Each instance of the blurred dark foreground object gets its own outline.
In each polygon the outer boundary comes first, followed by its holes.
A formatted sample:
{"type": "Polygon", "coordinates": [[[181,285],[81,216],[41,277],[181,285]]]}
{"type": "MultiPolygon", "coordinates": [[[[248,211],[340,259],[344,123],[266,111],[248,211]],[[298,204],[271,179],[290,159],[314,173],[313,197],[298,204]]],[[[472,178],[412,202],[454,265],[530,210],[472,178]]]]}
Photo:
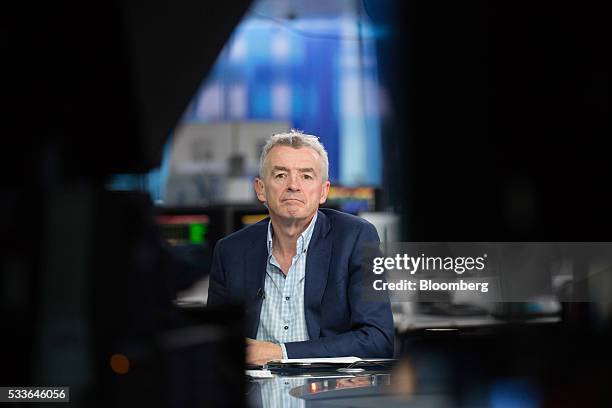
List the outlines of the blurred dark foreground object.
{"type": "Polygon", "coordinates": [[[132,406],[139,405],[165,407],[198,407],[203,406],[236,407],[244,405],[244,349],[243,310],[239,307],[227,307],[222,310],[186,305],[174,306],[176,280],[183,267],[162,244],[153,220],[154,209],[147,195],[135,193],[104,193],[94,200],[102,211],[95,218],[97,227],[91,235],[96,236],[93,265],[95,283],[92,288],[94,304],[94,326],[98,380],[95,386],[96,402],[104,401],[105,406],[132,406]],[[133,365],[126,374],[119,373],[108,361],[108,354],[126,356],[133,365]]]}
{"type": "MultiPolygon", "coordinates": [[[[242,406],[244,398],[244,351],[243,310],[238,307],[227,307],[222,310],[180,307],[174,305],[176,274],[183,267],[163,245],[153,221],[153,207],[147,195],[133,192],[112,192],[75,189],[52,195],[47,206],[47,224],[41,280],[40,314],[34,322],[38,336],[35,340],[32,379],[25,378],[28,383],[63,384],[71,386],[71,402],[78,406],[100,406],[199,407],[211,402],[213,406],[242,406]]],[[[9,366],[17,362],[9,360],[9,366]]]]}
{"type": "Polygon", "coordinates": [[[413,378],[416,385],[409,391],[415,395],[426,394],[449,395],[452,407],[481,407],[510,406],[533,407],[612,407],[612,394],[609,386],[612,382],[612,337],[609,332],[597,332],[590,330],[573,330],[561,324],[519,324],[477,328],[412,331],[402,337],[402,353],[398,370],[409,370],[405,374],[413,378]]]}
{"type": "Polygon", "coordinates": [[[1,384],[10,385],[70,386],[71,407],[144,405],[154,407],[217,405],[236,406],[242,405],[243,347],[241,312],[231,309],[186,318],[172,303],[178,272],[185,270],[162,244],[155,228],[151,203],[145,195],[105,192],[107,179],[115,173],[145,173],[160,164],[163,146],[224,44],[251,1],[243,0],[221,3],[190,0],[164,1],[128,0],[90,3],[71,0],[59,2],[6,2],[2,6],[2,52],[6,73],[2,77],[2,99],[9,108],[3,122],[3,159],[0,165],[0,312],[7,331],[3,333],[1,384]]]}

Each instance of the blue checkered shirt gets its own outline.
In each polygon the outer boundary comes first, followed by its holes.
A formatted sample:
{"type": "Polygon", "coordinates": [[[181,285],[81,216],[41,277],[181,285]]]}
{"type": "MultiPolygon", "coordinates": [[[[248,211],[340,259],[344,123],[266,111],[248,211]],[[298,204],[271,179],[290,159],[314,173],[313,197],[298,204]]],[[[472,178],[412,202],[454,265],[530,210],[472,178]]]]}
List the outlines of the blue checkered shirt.
{"type": "Polygon", "coordinates": [[[299,237],[296,243],[296,254],[293,258],[288,272],[285,276],[273,254],[273,236],[272,223],[269,221],[267,237],[268,257],[264,286],[265,293],[260,314],[260,319],[256,339],[280,344],[282,349],[284,359],[288,358],[284,343],[309,340],[305,319],[304,308],[304,289],[307,251],[313,232],[317,217],[317,212],[309,225],[299,237]]]}

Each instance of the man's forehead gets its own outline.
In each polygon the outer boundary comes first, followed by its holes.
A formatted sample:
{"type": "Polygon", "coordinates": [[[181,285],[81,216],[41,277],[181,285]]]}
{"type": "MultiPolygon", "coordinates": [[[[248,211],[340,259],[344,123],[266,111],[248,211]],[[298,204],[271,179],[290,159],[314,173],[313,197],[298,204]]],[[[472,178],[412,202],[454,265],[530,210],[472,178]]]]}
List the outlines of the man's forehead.
{"type": "Polygon", "coordinates": [[[322,161],[319,155],[314,149],[306,146],[298,148],[294,148],[290,146],[279,145],[272,148],[266,157],[266,161],[269,166],[280,166],[288,168],[303,168],[305,163],[318,164],[322,161]]]}

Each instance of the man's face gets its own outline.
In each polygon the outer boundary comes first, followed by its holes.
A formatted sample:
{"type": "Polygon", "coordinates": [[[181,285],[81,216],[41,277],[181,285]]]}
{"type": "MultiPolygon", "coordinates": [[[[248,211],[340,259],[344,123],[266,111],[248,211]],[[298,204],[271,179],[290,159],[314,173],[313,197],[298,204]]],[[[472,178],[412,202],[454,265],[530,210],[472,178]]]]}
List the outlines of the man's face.
{"type": "Polygon", "coordinates": [[[264,162],[264,173],[262,178],[256,178],[255,186],[258,199],[267,204],[271,215],[286,219],[306,219],[314,215],[320,204],[324,203],[328,194],[330,183],[322,180],[322,160],[316,151],[309,147],[303,147],[296,149],[292,147],[283,145],[277,145],[270,150],[264,162]]]}

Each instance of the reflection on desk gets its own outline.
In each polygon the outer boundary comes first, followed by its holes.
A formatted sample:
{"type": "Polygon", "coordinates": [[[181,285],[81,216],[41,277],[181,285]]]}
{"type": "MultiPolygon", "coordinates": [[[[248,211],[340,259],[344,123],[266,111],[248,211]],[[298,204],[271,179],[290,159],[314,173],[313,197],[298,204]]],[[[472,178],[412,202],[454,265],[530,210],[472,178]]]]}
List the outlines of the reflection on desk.
{"type": "MultiPolygon", "coordinates": [[[[328,378],[313,380],[309,384],[294,388],[290,392],[291,395],[299,398],[312,397],[316,395],[322,395],[322,393],[328,393],[332,391],[350,388],[368,388],[376,387],[380,385],[389,385],[391,374],[376,374],[374,375],[360,375],[337,378],[328,378]]],[[[328,396],[332,394],[327,394],[324,396],[328,396]]]]}
{"type": "Polygon", "coordinates": [[[314,400],[322,401],[329,397],[338,398],[338,391],[343,390],[360,388],[369,390],[366,394],[377,394],[380,390],[380,386],[389,386],[391,374],[339,375],[331,371],[328,375],[318,375],[314,377],[306,376],[277,376],[272,379],[251,381],[249,389],[248,400],[251,407],[288,407],[292,408],[311,407],[314,400]]]}
{"type": "Polygon", "coordinates": [[[292,389],[303,386],[309,379],[298,377],[285,377],[277,376],[271,379],[253,380],[247,386],[248,393],[247,398],[250,407],[276,407],[305,408],[305,401],[290,394],[292,389]]]}
{"type": "Polygon", "coordinates": [[[280,375],[268,380],[251,380],[249,400],[254,407],[294,407],[317,408],[360,407],[470,407],[519,406],[523,407],[612,406],[609,388],[612,371],[608,362],[612,360],[612,332],[579,331],[563,325],[546,322],[530,324],[495,325],[449,329],[427,329],[407,332],[400,336],[402,347],[399,360],[393,367],[378,371],[355,374],[340,373],[336,370],[308,371],[295,375],[280,375]],[[580,353],[567,353],[571,349],[580,353]]]}

